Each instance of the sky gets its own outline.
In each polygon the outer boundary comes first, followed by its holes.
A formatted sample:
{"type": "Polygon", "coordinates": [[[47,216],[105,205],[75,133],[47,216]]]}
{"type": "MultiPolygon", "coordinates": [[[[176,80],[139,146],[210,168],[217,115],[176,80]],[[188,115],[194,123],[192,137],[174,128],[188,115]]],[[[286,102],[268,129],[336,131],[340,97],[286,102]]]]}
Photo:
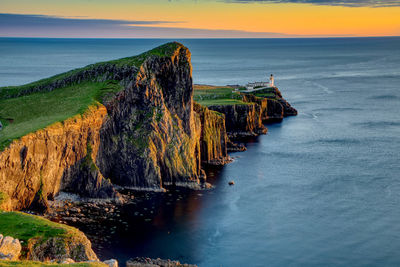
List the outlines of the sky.
{"type": "Polygon", "coordinates": [[[371,36],[400,36],[400,0],[111,0],[0,0],[0,36],[5,37],[110,38],[233,38],[308,37],[348,37],[371,36]]]}

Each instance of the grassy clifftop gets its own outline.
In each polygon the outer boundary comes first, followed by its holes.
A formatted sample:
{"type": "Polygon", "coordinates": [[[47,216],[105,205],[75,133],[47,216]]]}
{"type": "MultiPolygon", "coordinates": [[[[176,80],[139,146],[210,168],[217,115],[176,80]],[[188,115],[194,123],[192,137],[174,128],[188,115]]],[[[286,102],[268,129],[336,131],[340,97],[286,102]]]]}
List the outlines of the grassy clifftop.
{"type": "Polygon", "coordinates": [[[200,104],[204,106],[221,105],[248,105],[249,103],[244,102],[241,100],[242,98],[239,93],[234,92],[232,87],[215,86],[203,85],[194,85],[194,100],[200,104]]]}
{"type": "Polygon", "coordinates": [[[29,133],[43,128],[53,123],[66,120],[66,119],[75,115],[84,113],[90,105],[102,103],[124,88],[120,81],[124,75],[133,78],[138,68],[146,59],[152,56],[163,57],[170,57],[181,44],[173,42],[158,47],[137,56],[130,57],[104,62],[94,64],[21,86],[0,87],[0,118],[3,128],[0,132],[0,152],[13,141],[29,133]]]}
{"type": "Polygon", "coordinates": [[[8,98],[17,97],[27,91],[29,95],[29,89],[37,87],[43,86],[59,81],[66,79],[78,73],[92,70],[109,65],[113,65],[117,67],[139,67],[147,58],[151,56],[166,57],[172,56],[174,52],[181,44],[176,42],[172,42],[160,46],[136,56],[127,57],[119,59],[91,64],[85,67],[79,68],[47,78],[27,84],[19,86],[0,87],[0,99],[8,98]]]}
{"type": "Polygon", "coordinates": [[[0,212],[0,233],[6,236],[11,236],[20,240],[26,245],[30,239],[35,238],[40,238],[44,241],[52,237],[61,236],[63,237],[71,233],[75,230],[74,228],[52,222],[37,216],[35,216],[19,212],[0,212]]]}
{"type": "Polygon", "coordinates": [[[97,260],[97,257],[92,250],[90,242],[82,232],[75,228],[65,225],[53,222],[38,216],[17,212],[8,212],[0,211],[0,233],[4,236],[10,236],[20,240],[22,246],[21,259],[28,260],[39,260],[41,261],[54,259],[58,260],[67,258],[71,258],[76,261],[97,260]]]}

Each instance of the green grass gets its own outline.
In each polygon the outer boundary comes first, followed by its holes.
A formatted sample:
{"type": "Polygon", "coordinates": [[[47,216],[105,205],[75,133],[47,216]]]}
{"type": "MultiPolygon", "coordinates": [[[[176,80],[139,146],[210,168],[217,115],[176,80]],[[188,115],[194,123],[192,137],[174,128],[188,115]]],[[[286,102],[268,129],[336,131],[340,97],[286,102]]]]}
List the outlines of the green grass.
{"type": "Polygon", "coordinates": [[[0,261],[0,267],[17,267],[21,266],[26,267],[106,267],[107,265],[100,262],[81,263],[65,264],[47,263],[32,261],[0,261]]]}
{"type": "Polygon", "coordinates": [[[34,93],[16,98],[0,99],[0,121],[7,121],[5,118],[14,120],[6,125],[0,132],[0,150],[2,150],[12,142],[12,140],[17,139],[29,133],[45,127],[53,123],[63,121],[72,116],[83,113],[91,105],[101,102],[110,94],[123,89],[117,82],[86,82],[54,90],[50,92],[42,92],[34,93]]]}
{"type": "Polygon", "coordinates": [[[198,89],[197,90],[195,86],[194,95],[194,100],[200,104],[204,106],[219,105],[245,105],[250,104],[242,101],[241,102],[242,97],[236,92],[233,92],[233,89],[229,87],[217,87],[209,89],[198,89]]]}
{"type": "Polygon", "coordinates": [[[64,79],[79,72],[92,69],[101,65],[112,64],[120,67],[127,66],[140,66],[146,58],[151,56],[166,57],[170,57],[180,44],[173,42],[158,47],[137,56],[123,58],[106,62],[101,62],[67,72],[45,79],[21,86],[0,87],[0,120],[3,124],[3,128],[0,132],[0,151],[4,150],[12,141],[21,137],[27,134],[43,128],[57,122],[61,122],[75,115],[84,113],[89,106],[99,102],[102,103],[123,88],[118,81],[94,82],[89,80],[76,84],[70,84],[65,87],[56,89],[52,91],[40,91],[32,93],[32,89],[36,89],[40,86],[48,85],[60,80],[64,79]]]}
{"type": "Polygon", "coordinates": [[[171,42],[160,46],[139,55],[135,56],[122,58],[120,59],[97,63],[86,66],[85,67],[76,69],[34,82],[25,85],[17,86],[0,87],[0,99],[16,97],[27,93],[24,92],[29,92],[29,89],[50,84],[58,80],[62,80],[68,77],[83,71],[93,69],[100,66],[105,65],[115,65],[119,67],[132,66],[139,67],[149,56],[167,57],[171,56],[179,44],[175,42],[171,42]]]}
{"type": "Polygon", "coordinates": [[[0,212],[0,233],[4,236],[11,236],[18,239],[24,243],[22,243],[25,247],[29,239],[34,238],[40,238],[44,241],[52,237],[66,236],[77,230],[74,228],[64,225],[55,223],[40,217],[27,214],[19,212],[0,212]]]}
{"type": "Polygon", "coordinates": [[[214,99],[198,101],[198,103],[204,106],[223,105],[248,105],[252,103],[244,102],[243,101],[236,99],[232,99],[228,98],[226,99],[214,99]]]}
{"type": "Polygon", "coordinates": [[[275,93],[262,93],[252,92],[254,93],[250,93],[252,94],[259,97],[268,98],[274,98],[275,100],[276,96],[275,93]]]}

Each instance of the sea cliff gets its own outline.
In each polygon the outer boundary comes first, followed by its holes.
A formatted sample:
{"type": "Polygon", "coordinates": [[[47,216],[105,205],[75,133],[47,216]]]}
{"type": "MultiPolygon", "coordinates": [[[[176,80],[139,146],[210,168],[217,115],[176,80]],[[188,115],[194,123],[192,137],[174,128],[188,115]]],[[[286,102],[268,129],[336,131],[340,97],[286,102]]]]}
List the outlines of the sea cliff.
{"type": "Polygon", "coordinates": [[[197,189],[209,188],[203,168],[204,164],[223,165],[231,161],[227,151],[244,151],[244,146],[233,143],[242,137],[264,134],[267,130],[263,123],[298,113],[283,99],[277,87],[273,89],[274,98],[267,98],[245,93],[234,94],[241,104],[215,105],[203,106],[194,102],[191,59],[190,51],[181,44],[175,42],[166,44],[135,57],[94,64],[24,86],[0,88],[0,104],[42,94],[46,97],[61,92],[75,92],[75,87],[84,89],[77,97],[87,92],[92,92],[94,100],[82,107],[84,111],[61,121],[57,121],[39,129],[30,128],[20,138],[8,139],[4,136],[12,126],[12,114],[0,113],[0,118],[8,118],[9,123],[0,132],[0,141],[5,145],[0,154],[0,191],[3,199],[0,203],[5,210],[35,209],[42,212],[47,210],[47,199],[52,199],[61,191],[76,193],[86,197],[121,199],[114,185],[127,188],[160,191],[172,186],[179,186],[197,189]]]}

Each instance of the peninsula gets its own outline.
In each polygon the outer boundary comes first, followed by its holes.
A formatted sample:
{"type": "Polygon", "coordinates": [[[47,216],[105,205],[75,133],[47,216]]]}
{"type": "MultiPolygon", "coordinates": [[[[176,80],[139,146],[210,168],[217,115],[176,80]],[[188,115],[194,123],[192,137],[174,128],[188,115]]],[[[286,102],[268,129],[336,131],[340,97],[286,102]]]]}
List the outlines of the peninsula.
{"type": "Polygon", "coordinates": [[[62,192],[74,193],[87,198],[107,199],[121,203],[127,200],[120,189],[165,191],[172,187],[184,187],[198,190],[210,188],[204,169],[204,165],[223,165],[231,161],[228,151],[245,151],[244,145],[239,143],[243,138],[267,133],[264,123],[281,121],[286,116],[297,115],[297,111],[283,98],[279,89],[274,86],[252,92],[226,87],[193,85],[192,76],[191,55],[188,49],[180,43],[171,42],[137,56],[94,64],[22,86],[0,88],[0,223],[0,233],[11,238],[16,245],[15,256],[4,257],[0,246],[0,257],[15,260],[55,261],[60,263],[70,259],[74,262],[98,261],[89,241],[82,232],[72,227],[56,224],[38,216],[17,212],[21,210],[43,214],[49,211],[49,200],[53,200],[62,192]]]}

